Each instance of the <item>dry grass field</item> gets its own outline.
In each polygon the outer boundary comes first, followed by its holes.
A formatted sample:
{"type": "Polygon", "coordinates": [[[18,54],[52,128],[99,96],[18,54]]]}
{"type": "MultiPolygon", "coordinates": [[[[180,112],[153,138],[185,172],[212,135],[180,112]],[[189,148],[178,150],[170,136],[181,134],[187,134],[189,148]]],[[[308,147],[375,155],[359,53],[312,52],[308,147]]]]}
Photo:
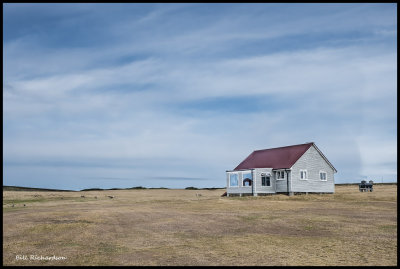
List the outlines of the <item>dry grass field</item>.
{"type": "Polygon", "coordinates": [[[360,193],[357,186],[336,186],[336,194],[287,196],[281,195],[261,197],[219,197],[226,190],[132,190],[67,192],[3,191],[3,265],[268,265],[397,265],[397,185],[376,185],[372,193],[360,193]],[[30,260],[29,255],[66,257],[62,260],[30,260]],[[16,259],[16,255],[25,255],[27,260],[16,259]],[[113,200],[106,195],[115,195],[113,200]],[[201,197],[196,197],[196,193],[202,193],[201,197]]]}

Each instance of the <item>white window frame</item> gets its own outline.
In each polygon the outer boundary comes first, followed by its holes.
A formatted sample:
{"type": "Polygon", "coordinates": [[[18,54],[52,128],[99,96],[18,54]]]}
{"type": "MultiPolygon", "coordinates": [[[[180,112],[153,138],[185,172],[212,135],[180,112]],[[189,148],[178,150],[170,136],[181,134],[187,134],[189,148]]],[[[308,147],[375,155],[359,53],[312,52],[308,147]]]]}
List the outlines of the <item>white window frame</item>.
{"type": "Polygon", "coordinates": [[[299,179],[302,180],[308,180],[308,173],[307,169],[300,169],[299,174],[299,179]],[[302,178],[302,172],[305,172],[305,178],[302,178]]]}
{"type": "Polygon", "coordinates": [[[283,169],[282,171],[280,170],[278,171],[276,171],[276,176],[277,174],[276,179],[277,180],[284,180],[285,178],[285,174],[283,169]],[[283,173],[283,177],[280,177],[280,173],[283,173]]]}
{"type": "Polygon", "coordinates": [[[320,170],[319,173],[319,177],[320,181],[327,181],[328,176],[327,178],[327,172],[326,172],[322,170],[320,170]],[[325,175],[325,179],[321,179],[321,174],[324,173],[325,175]]]}
{"type": "Polygon", "coordinates": [[[230,188],[234,188],[239,187],[240,178],[239,173],[229,173],[228,182],[230,188]],[[237,185],[235,186],[231,186],[230,182],[231,184],[230,176],[236,174],[237,176],[237,185]]]}
{"type": "Polygon", "coordinates": [[[271,175],[264,173],[262,173],[261,176],[261,186],[264,187],[271,187],[272,185],[271,175]],[[265,177],[269,177],[269,181],[270,185],[269,186],[267,185],[263,186],[265,185],[262,185],[262,179],[263,175],[265,177]]]}
{"type": "MultiPolygon", "coordinates": [[[[245,180],[244,175],[245,174],[250,174],[251,176],[252,177],[254,176],[253,175],[250,169],[249,172],[245,171],[247,172],[242,172],[242,181],[241,179],[242,183],[242,187],[248,187],[248,188],[252,186],[245,186],[243,181],[245,180]]],[[[252,179],[251,177],[252,185],[253,183],[253,178],[252,179]]]]}

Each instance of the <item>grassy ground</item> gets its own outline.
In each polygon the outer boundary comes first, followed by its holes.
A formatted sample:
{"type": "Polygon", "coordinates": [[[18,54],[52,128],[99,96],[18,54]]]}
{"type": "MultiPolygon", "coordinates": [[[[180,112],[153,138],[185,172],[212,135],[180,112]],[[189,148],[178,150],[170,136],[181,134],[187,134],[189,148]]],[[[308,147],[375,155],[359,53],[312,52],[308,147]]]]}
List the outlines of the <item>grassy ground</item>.
{"type": "Polygon", "coordinates": [[[287,196],[281,195],[262,197],[219,197],[226,190],[129,190],[74,192],[59,192],[3,191],[3,265],[10,265],[397,265],[397,185],[376,185],[373,193],[360,193],[357,186],[336,186],[336,194],[287,196]],[[67,257],[63,260],[30,260],[28,255],[67,257]],[[16,255],[26,255],[27,260],[17,260],[16,255]],[[115,195],[113,200],[106,195],[115,195]],[[196,197],[196,193],[202,193],[201,197],[196,197]]]}

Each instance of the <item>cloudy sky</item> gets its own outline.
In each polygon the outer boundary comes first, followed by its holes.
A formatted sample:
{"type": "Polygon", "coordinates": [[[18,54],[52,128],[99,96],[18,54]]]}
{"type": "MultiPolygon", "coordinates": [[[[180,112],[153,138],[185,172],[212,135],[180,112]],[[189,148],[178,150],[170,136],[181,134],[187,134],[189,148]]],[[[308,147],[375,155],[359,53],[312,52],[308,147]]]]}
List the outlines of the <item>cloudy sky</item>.
{"type": "Polygon", "coordinates": [[[304,143],[313,141],[337,169],[336,182],[357,182],[364,178],[386,182],[397,181],[397,4],[3,4],[3,185],[69,189],[127,187],[136,186],[182,188],[189,186],[204,187],[225,187],[225,170],[233,169],[254,150],[304,143]]]}

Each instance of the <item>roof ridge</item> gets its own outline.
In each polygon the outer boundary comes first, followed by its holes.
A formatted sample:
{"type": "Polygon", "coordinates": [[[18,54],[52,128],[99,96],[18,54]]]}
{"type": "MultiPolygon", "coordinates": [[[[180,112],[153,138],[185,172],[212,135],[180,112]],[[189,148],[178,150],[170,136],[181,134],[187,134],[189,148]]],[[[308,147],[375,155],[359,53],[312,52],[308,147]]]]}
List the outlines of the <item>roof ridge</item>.
{"type": "Polygon", "coordinates": [[[310,148],[314,147],[319,153],[322,157],[332,168],[336,173],[337,171],[315,144],[314,142],[308,142],[306,143],[286,146],[253,151],[253,152],[244,159],[234,170],[246,169],[261,168],[270,168],[274,169],[283,168],[289,168],[293,166],[310,148]]]}
{"type": "Polygon", "coordinates": [[[297,146],[311,144],[316,144],[313,142],[307,142],[309,143],[298,144],[294,145],[286,146],[271,148],[263,149],[259,150],[255,150],[252,152],[261,151],[267,150],[274,149],[284,148],[297,146]]]}

